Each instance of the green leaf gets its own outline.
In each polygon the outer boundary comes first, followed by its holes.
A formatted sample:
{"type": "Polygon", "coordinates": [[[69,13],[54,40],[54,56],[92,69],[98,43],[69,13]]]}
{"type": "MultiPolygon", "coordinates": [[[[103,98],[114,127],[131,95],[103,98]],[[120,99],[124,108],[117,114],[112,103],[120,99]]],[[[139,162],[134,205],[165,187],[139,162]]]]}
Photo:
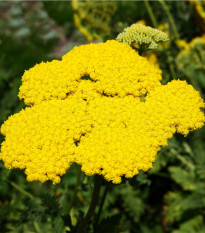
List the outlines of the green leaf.
{"type": "Polygon", "coordinates": [[[202,216],[200,215],[199,215],[195,217],[188,221],[187,221],[180,225],[180,226],[178,230],[174,230],[173,233],[205,233],[205,229],[204,220],[202,216]]]}
{"type": "Polygon", "coordinates": [[[21,28],[14,33],[14,36],[21,39],[24,38],[28,37],[30,34],[30,30],[28,28],[24,27],[25,28],[21,28]]]}
{"type": "Polygon", "coordinates": [[[53,227],[54,229],[53,233],[65,233],[65,229],[64,222],[61,216],[57,215],[59,216],[56,216],[53,223],[53,227]]]}
{"type": "Polygon", "coordinates": [[[188,210],[195,210],[193,209],[199,210],[200,208],[204,208],[205,206],[205,198],[204,194],[203,196],[199,194],[195,193],[191,193],[188,197],[184,198],[182,202],[181,203],[181,208],[183,211],[188,210]]]}
{"type": "Polygon", "coordinates": [[[133,187],[126,183],[125,185],[121,185],[119,192],[121,196],[122,202],[122,207],[124,208],[125,212],[127,212],[133,220],[135,222],[139,221],[140,216],[144,213],[145,209],[145,204],[144,204],[139,192],[139,190],[135,190],[133,187]]]}
{"type": "Polygon", "coordinates": [[[162,227],[162,226],[157,225],[151,228],[147,226],[143,225],[140,226],[141,232],[139,233],[164,233],[164,231],[162,227]]]}
{"type": "Polygon", "coordinates": [[[183,197],[179,191],[179,193],[175,192],[168,192],[165,197],[165,201],[167,205],[165,205],[164,209],[165,217],[168,222],[172,222],[178,220],[180,220],[183,213],[182,209],[181,208],[181,204],[183,200],[183,197]]]}
{"type": "Polygon", "coordinates": [[[96,233],[118,233],[122,232],[123,228],[122,230],[122,225],[120,224],[122,216],[120,215],[122,214],[117,214],[105,219],[103,219],[97,227],[97,229],[93,232],[96,233]]]}
{"type": "Polygon", "coordinates": [[[171,177],[185,190],[194,190],[196,187],[195,182],[196,174],[192,171],[187,171],[179,167],[173,166],[169,168],[170,174],[171,172],[171,177]]]}
{"type": "Polygon", "coordinates": [[[46,193],[41,195],[41,199],[43,204],[46,208],[47,209],[47,213],[51,215],[54,219],[56,215],[59,214],[60,210],[59,204],[55,196],[50,195],[52,194],[46,193]]]}

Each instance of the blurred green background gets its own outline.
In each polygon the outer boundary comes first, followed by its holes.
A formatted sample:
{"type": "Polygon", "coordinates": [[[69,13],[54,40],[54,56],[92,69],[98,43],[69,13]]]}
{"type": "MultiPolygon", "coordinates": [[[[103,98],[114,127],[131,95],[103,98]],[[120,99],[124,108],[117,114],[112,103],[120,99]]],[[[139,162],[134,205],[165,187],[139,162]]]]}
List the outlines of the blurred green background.
{"type": "MultiPolygon", "coordinates": [[[[158,66],[163,72],[163,83],[165,84],[173,79],[179,79],[186,80],[198,90],[205,99],[205,35],[205,1],[111,1],[27,1],[0,1],[0,125],[9,117],[26,106],[17,97],[22,75],[24,71],[43,61],[57,59],[77,45],[113,39],[126,27],[137,22],[163,30],[170,36],[170,41],[159,46],[158,50],[147,52],[143,55],[158,66]]],[[[97,228],[90,225],[86,232],[105,233],[164,233],[205,233],[205,127],[200,130],[190,133],[185,139],[182,135],[177,135],[169,141],[169,145],[161,150],[152,169],[118,185],[109,185],[109,190],[97,228]]],[[[79,167],[74,164],[64,177],[61,183],[55,186],[51,183],[42,184],[38,182],[28,183],[24,172],[19,170],[6,170],[1,161],[0,166],[0,232],[24,233],[38,233],[53,232],[58,233],[75,232],[75,226],[82,218],[90,203],[93,184],[93,177],[87,177],[79,172],[79,167]],[[73,200],[73,193],[77,195],[73,200]]],[[[103,188],[106,193],[107,187],[104,183],[103,188]]]]}

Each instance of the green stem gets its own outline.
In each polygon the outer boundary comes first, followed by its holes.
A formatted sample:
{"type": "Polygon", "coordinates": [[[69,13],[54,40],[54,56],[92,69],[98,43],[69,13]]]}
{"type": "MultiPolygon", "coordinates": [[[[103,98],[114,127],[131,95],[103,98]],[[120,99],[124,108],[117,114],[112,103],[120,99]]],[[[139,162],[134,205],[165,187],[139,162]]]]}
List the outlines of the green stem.
{"type": "Polygon", "coordinates": [[[190,171],[194,171],[195,170],[195,166],[190,162],[185,159],[183,155],[182,157],[179,153],[176,157],[178,158],[176,159],[178,159],[188,168],[189,168],[190,171]]]}
{"type": "Polygon", "coordinates": [[[193,151],[189,144],[186,142],[184,142],[183,145],[187,153],[188,152],[192,157],[193,159],[195,156],[193,151]]]}
{"type": "Polygon", "coordinates": [[[15,183],[11,181],[9,183],[16,189],[23,194],[27,196],[31,199],[35,198],[28,192],[24,190],[19,186],[15,183]]]}
{"type": "Polygon", "coordinates": [[[139,55],[142,56],[143,55],[143,51],[144,50],[140,49],[138,50],[137,50],[139,55]]]}
{"type": "Polygon", "coordinates": [[[75,201],[78,189],[80,182],[81,178],[80,180],[81,176],[81,169],[79,165],[77,173],[77,179],[75,187],[73,193],[70,203],[68,207],[68,214],[69,214],[72,208],[75,201]]]}
{"type": "Polygon", "coordinates": [[[84,219],[78,228],[77,232],[75,233],[83,233],[85,230],[88,224],[91,219],[91,218],[93,215],[98,202],[100,191],[102,183],[102,176],[96,175],[95,177],[93,193],[92,194],[92,198],[90,206],[86,215],[84,219]]]}
{"type": "Polygon", "coordinates": [[[151,7],[148,0],[144,0],[145,5],[148,12],[150,18],[154,27],[157,28],[157,24],[158,26],[157,21],[155,17],[151,7]]]}
{"type": "Polygon", "coordinates": [[[33,225],[34,223],[34,227],[37,233],[42,233],[41,229],[36,221],[34,221],[33,225]]]}
{"type": "Polygon", "coordinates": [[[103,207],[106,197],[108,193],[110,183],[107,182],[106,185],[102,198],[100,203],[98,212],[96,218],[95,222],[95,226],[97,226],[98,222],[100,218],[100,217],[103,207]]]}
{"type": "Polygon", "coordinates": [[[160,177],[169,178],[170,177],[167,173],[161,172],[154,172],[151,174],[153,174],[160,177]]]}
{"type": "Polygon", "coordinates": [[[172,61],[172,57],[168,54],[166,54],[167,56],[167,60],[169,68],[169,69],[171,73],[172,78],[175,79],[176,78],[174,66],[172,61]]]}
{"type": "Polygon", "coordinates": [[[174,19],[172,16],[172,15],[169,10],[169,9],[164,0],[159,0],[159,1],[167,15],[170,23],[172,27],[175,39],[179,39],[179,34],[177,30],[177,28],[175,24],[174,19]]]}

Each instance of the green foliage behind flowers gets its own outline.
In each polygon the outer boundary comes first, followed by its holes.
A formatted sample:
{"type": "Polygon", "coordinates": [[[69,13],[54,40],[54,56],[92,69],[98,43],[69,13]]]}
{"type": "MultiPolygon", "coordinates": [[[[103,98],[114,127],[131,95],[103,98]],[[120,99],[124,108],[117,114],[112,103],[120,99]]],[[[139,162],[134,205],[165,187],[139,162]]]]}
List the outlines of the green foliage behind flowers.
{"type": "Polygon", "coordinates": [[[0,109],[1,107],[0,116],[0,122],[6,120],[7,116],[14,112],[19,111],[23,105],[17,98],[18,89],[21,83],[20,78],[25,69],[27,69],[43,60],[48,60],[48,53],[52,51],[58,40],[58,32],[55,28],[55,22],[50,19],[46,11],[44,11],[41,4],[37,3],[19,1],[17,2],[1,2],[0,9],[2,11],[0,23],[1,30],[0,33],[0,48],[1,52],[0,63],[0,109]]]}
{"type": "Polygon", "coordinates": [[[188,79],[198,90],[202,92],[202,90],[205,91],[205,66],[204,68],[205,60],[205,37],[203,36],[201,37],[197,37],[195,38],[189,43],[184,42],[183,44],[185,48],[179,53],[177,57],[177,61],[178,69],[182,71],[186,75],[188,79]]]}
{"type": "Polygon", "coordinates": [[[43,0],[41,1],[44,7],[44,8],[48,14],[57,24],[62,26],[67,36],[72,36],[73,32],[75,28],[73,18],[73,9],[69,1],[43,1],[43,0]]]}
{"type": "MultiPolygon", "coordinates": [[[[168,168],[171,178],[175,181],[176,185],[174,189],[168,192],[165,196],[165,205],[164,214],[166,219],[169,226],[176,225],[174,232],[203,232],[205,229],[204,221],[205,197],[204,199],[205,191],[205,172],[204,174],[205,161],[204,152],[205,148],[199,135],[195,135],[195,137],[191,140],[190,144],[184,144],[185,154],[181,157],[178,158],[181,160],[181,166],[174,165],[168,168]]],[[[202,129],[200,133],[204,133],[204,129],[202,129]]]]}

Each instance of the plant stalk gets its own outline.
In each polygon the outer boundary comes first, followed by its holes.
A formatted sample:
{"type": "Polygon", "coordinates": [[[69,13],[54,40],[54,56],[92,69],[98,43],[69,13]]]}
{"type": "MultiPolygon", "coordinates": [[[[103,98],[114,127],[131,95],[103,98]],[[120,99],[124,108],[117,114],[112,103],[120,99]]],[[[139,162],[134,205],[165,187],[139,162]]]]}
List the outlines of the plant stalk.
{"type": "Polygon", "coordinates": [[[31,199],[35,198],[33,196],[33,195],[23,189],[17,184],[12,181],[8,182],[16,189],[23,194],[31,199]]]}
{"type": "Polygon", "coordinates": [[[95,222],[95,228],[97,226],[99,221],[100,217],[103,207],[106,197],[107,196],[110,184],[111,183],[107,183],[102,197],[99,207],[95,222]]]}
{"type": "Polygon", "coordinates": [[[174,35],[175,39],[179,39],[179,34],[177,30],[177,28],[175,24],[174,20],[171,13],[170,13],[169,9],[164,0],[159,0],[159,2],[162,6],[168,17],[170,23],[173,30],[174,35]]]}
{"type": "Polygon", "coordinates": [[[150,18],[155,29],[156,27],[157,29],[157,24],[158,26],[157,21],[155,17],[151,7],[148,0],[144,0],[145,6],[148,12],[150,18]]]}
{"type": "Polygon", "coordinates": [[[75,233],[83,233],[85,230],[93,215],[96,207],[98,203],[99,196],[102,183],[102,176],[96,175],[95,174],[94,188],[93,190],[91,203],[87,213],[84,219],[78,228],[77,232],[75,233]]]}
{"type": "Polygon", "coordinates": [[[68,214],[69,214],[72,208],[75,201],[78,189],[80,182],[81,178],[80,180],[81,176],[81,169],[79,166],[77,174],[77,179],[74,191],[73,190],[73,194],[68,208],[68,214]]]}

